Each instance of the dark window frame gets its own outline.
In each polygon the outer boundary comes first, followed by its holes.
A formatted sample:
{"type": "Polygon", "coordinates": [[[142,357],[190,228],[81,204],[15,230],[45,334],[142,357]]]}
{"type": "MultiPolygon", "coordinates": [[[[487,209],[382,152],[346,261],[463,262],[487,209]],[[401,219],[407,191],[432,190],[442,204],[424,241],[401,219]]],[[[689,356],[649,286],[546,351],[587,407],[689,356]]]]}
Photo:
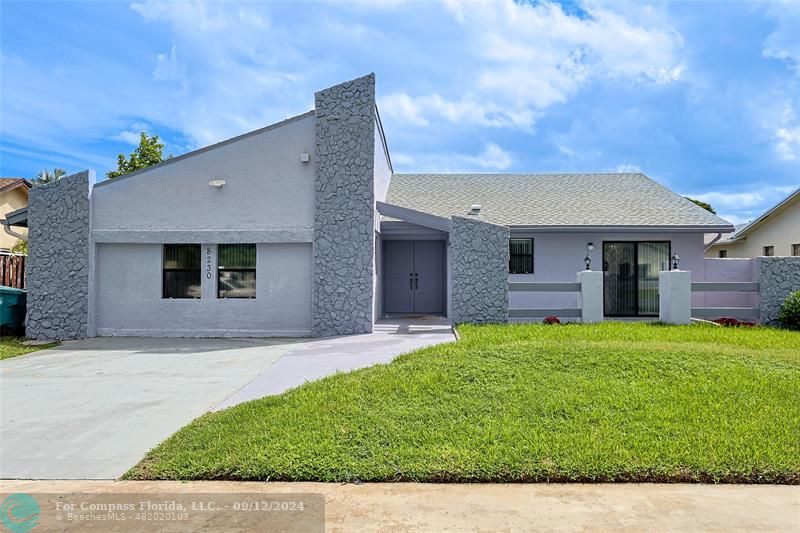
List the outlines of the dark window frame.
{"type": "Polygon", "coordinates": [[[796,257],[799,256],[800,256],[800,243],[793,243],[792,246],[792,255],[796,257]]]}
{"type": "Polygon", "coordinates": [[[728,258],[728,252],[725,248],[725,250],[719,250],[718,258],[728,258]]]}
{"type": "Polygon", "coordinates": [[[774,256],[775,254],[774,245],[769,245],[771,246],[763,246],[762,253],[763,251],[763,256],[770,257],[774,256]]]}
{"type": "Polygon", "coordinates": [[[535,239],[531,237],[509,237],[509,274],[535,274],[535,239]],[[530,257],[530,272],[516,272],[512,271],[513,257],[530,257]],[[528,254],[511,253],[511,241],[520,241],[525,240],[530,241],[530,253],[528,254]]]}
{"type": "Polygon", "coordinates": [[[167,282],[167,274],[176,272],[185,273],[196,273],[202,287],[202,244],[190,243],[164,243],[162,246],[162,292],[162,299],[172,300],[176,299],[187,300],[199,300],[202,296],[202,288],[200,292],[197,296],[170,296],[166,294],[169,285],[167,282]],[[197,255],[198,259],[197,268],[170,268],[165,265],[167,254],[166,249],[170,246],[196,246],[200,252],[197,255]]]}
{"type": "Polygon", "coordinates": [[[217,274],[216,278],[217,286],[217,299],[244,299],[249,300],[256,299],[257,295],[257,255],[258,251],[257,244],[253,243],[226,243],[226,244],[217,244],[217,274]],[[252,296],[222,296],[221,279],[224,272],[238,273],[245,272],[252,272],[256,285],[252,296]],[[254,266],[245,268],[241,267],[227,268],[219,265],[220,248],[224,246],[236,246],[239,245],[249,245],[254,247],[254,266]]]}

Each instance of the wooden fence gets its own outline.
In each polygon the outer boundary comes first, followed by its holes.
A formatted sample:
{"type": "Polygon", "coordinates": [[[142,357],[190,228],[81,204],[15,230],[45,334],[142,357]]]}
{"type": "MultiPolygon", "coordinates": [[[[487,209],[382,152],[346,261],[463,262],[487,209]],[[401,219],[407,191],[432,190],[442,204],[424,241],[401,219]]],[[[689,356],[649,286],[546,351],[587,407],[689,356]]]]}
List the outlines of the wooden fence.
{"type": "Polygon", "coordinates": [[[25,268],[26,256],[17,254],[0,253],[0,285],[10,287],[22,289],[26,289],[26,275],[25,268]]]}

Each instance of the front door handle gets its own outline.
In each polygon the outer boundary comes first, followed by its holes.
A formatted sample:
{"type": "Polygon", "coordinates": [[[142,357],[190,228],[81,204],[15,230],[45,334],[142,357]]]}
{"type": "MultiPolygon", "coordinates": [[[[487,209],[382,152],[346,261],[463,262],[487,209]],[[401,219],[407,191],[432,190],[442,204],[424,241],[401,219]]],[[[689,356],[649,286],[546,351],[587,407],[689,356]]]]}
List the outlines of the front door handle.
{"type": "Polygon", "coordinates": [[[414,289],[417,290],[418,288],[418,283],[419,279],[418,277],[418,273],[415,273],[414,276],[414,289]]]}
{"type": "Polygon", "coordinates": [[[412,290],[414,289],[413,273],[410,273],[409,276],[409,289],[412,290]]]}

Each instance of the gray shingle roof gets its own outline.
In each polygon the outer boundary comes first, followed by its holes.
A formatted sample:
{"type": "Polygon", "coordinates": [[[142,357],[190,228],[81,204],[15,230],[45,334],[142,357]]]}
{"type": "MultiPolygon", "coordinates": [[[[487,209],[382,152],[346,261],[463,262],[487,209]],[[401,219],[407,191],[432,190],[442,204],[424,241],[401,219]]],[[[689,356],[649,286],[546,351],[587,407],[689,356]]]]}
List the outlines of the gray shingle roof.
{"type": "Polygon", "coordinates": [[[707,226],[710,232],[724,226],[729,232],[733,228],[728,222],[712,214],[640,173],[607,173],[603,174],[393,174],[386,202],[444,217],[467,214],[472,204],[481,204],[481,219],[496,224],[518,226],[707,226]]]}

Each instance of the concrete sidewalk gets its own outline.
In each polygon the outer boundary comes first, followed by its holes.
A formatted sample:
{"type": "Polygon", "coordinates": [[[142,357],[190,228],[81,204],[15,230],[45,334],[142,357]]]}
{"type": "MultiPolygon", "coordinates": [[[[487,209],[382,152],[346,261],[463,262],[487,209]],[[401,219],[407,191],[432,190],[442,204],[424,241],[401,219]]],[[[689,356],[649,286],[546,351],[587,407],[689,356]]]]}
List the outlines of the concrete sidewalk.
{"type": "MultiPolygon", "coordinates": [[[[373,531],[547,531],[800,531],[800,486],[649,484],[414,484],[408,483],[351,485],[316,483],[166,482],[58,481],[0,481],[0,492],[46,493],[51,492],[146,493],[258,493],[263,494],[320,493],[325,496],[326,532],[373,531]]],[[[236,529],[236,518],[225,523],[227,529],[236,529]]],[[[207,529],[216,530],[210,522],[207,529]]]]}

